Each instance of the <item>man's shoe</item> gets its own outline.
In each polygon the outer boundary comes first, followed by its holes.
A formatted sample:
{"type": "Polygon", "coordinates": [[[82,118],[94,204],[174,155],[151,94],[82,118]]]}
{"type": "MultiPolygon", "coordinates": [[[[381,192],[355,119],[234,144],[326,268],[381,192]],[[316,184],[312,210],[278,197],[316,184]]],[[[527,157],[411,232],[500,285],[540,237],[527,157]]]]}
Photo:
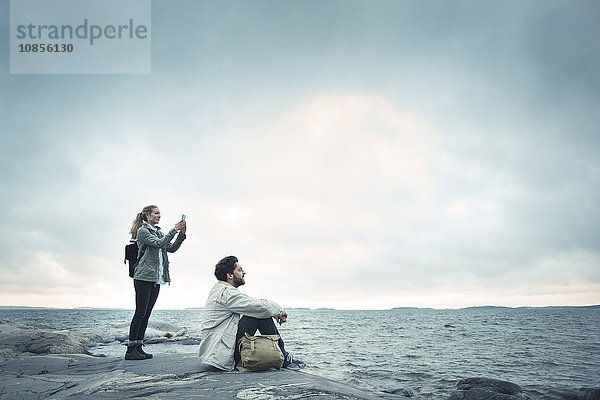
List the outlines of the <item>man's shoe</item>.
{"type": "Polygon", "coordinates": [[[292,353],[288,353],[285,357],[282,367],[284,368],[297,370],[306,367],[306,363],[294,358],[291,354],[292,353]]]}
{"type": "Polygon", "coordinates": [[[144,351],[142,347],[144,345],[138,345],[136,348],[138,352],[139,353],[145,356],[146,359],[152,359],[153,357],[153,355],[144,351]]]}
{"type": "Polygon", "coordinates": [[[145,360],[146,356],[138,352],[137,347],[135,346],[128,346],[125,356],[126,361],[127,360],[145,360]]]}

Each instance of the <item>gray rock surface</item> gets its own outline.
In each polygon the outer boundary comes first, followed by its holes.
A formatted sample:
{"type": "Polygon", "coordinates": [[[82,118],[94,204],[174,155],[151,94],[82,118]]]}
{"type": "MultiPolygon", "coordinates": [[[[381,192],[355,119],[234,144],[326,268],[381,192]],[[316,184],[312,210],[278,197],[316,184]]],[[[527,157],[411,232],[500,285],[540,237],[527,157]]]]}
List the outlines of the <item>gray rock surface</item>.
{"type": "Polygon", "coordinates": [[[404,397],[412,397],[414,396],[414,392],[412,390],[403,388],[391,389],[387,388],[389,389],[383,389],[382,392],[392,394],[404,397]]]}
{"type": "Polygon", "coordinates": [[[0,358],[12,357],[25,352],[40,354],[62,353],[67,354],[88,354],[86,347],[93,341],[89,337],[83,336],[67,331],[60,331],[49,328],[45,328],[25,326],[5,321],[0,321],[0,358]]]}
{"type": "Polygon", "coordinates": [[[203,372],[196,354],[157,354],[152,360],[135,361],[113,358],[104,358],[85,355],[30,355],[25,353],[0,363],[0,398],[13,399],[77,399],[81,398],[110,399],[148,398],[159,399],[229,399],[264,400],[309,398],[330,399],[392,399],[398,396],[381,393],[370,393],[300,371],[285,370],[254,373],[226,372],[203,372]]]}
{"type": "Polygon", "coordinates": [[[554,388],[540,398],[540,400],[600,400],[600,388],[554,388]]]}
{"type": "Polygon", "coordinates": [[[530,397],[525,394],[520,386],[510,382],[488,378],[468,378],[460,380],[457,384],[457,390],[452,394],[448,400],[526,400],[530,397]]]}

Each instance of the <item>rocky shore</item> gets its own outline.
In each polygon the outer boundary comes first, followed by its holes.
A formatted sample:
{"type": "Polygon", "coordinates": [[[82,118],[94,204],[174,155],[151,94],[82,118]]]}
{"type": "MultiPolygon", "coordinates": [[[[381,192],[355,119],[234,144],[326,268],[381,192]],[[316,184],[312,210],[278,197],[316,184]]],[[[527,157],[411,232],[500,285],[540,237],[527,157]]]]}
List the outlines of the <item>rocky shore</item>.
{"type": "MultiPolygon", "coordinates": [[[[219,372],[202,370],[196,354],[156,354],[153,360],[127,361],[122,358],[90,356],[86,347],[94,342],[95,338],[66,331],[58,331],[47,328],[24,326],[7,322],[0,322],[0,399],[76,399],[83,398],[106,399],[148,398],[159,399],[231,399],[264,400],[309,398],[328,399],[396,399],[408,397],[420,398],[408,388],[391,391],[369,392],[302,371],[281,370],[257,373],[219,372]]],[[[458,382],[453,393],[447,400],[536,400],[523,391],[518,384],[486,378],[467,378],[458,382]]],[[[538,400],[600,400],[600,388],[552,388],[538,400]]]]}
{"type": "Polygon", "coordinates": [[[194,354],[183,355],[179,354],[156,355],[154,359],[140,362],[113,358],[102,358],[85,355],[48,355],[40,356],[25,354],[0,363],[0,398],[15,399],[77,399],[81,398],[108,399],[148,398],[159,399],[296,399],[300,398],[361,399],[391,398],[391,394],[378,396],[345,386],[329,380],[301,372],[286,370],[257,373],[242,373],[204,372],[198,371],[198,357],[194,354]]]}

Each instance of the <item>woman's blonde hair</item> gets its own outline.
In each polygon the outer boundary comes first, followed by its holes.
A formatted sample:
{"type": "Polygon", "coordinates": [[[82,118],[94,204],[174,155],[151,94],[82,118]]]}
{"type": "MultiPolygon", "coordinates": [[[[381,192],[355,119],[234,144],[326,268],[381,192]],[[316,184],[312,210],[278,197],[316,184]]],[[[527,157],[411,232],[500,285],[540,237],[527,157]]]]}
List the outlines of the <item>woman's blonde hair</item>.
{"type": "Polygon", "coordinates": [[[157,206],[153,205],[149,205],[145,207],[144,207],[142,211],[143,212],[138,213],[133,222],[132,225],[130,232],[132,239],[136,239],[138,229],[142,226],[143,222],[148,220],[148,214],[149,214],[154,210],[152,209],[158,208],[157,206]]]}

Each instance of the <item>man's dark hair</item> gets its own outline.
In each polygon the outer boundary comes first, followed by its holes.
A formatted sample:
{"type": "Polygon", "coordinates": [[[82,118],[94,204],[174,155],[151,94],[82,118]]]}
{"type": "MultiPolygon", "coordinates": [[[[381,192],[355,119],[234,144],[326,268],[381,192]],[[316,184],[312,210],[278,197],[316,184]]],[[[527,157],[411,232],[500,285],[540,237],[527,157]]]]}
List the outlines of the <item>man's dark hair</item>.
{"type": "Polygon", "coordinates": [[[235,264],[239,261],[235,256],[228,256],[219,261],[215,267],[215,275],[218,280],[227,282],[227,274],[229,273],[233,274],[235,268],[235,264]]]}

